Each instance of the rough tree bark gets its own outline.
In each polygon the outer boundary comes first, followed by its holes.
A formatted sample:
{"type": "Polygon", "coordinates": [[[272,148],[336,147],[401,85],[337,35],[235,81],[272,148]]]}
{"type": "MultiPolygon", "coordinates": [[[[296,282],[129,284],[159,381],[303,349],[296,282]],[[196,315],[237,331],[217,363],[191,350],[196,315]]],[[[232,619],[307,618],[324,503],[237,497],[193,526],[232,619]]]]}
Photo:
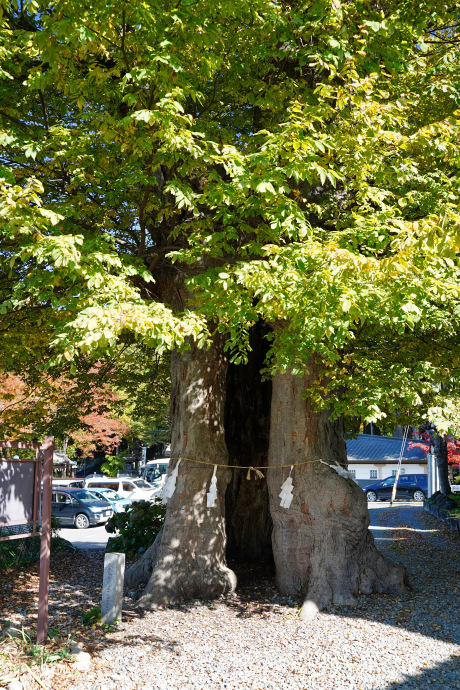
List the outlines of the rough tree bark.
{"type": "Polygon", "coordinates": [[[447,441],[446,437],[443,437],[438,434],[433,434],[432,442],[434,447],[435,461],[438,473],[440,490],[444,495],[450,494],[451,488],[450,489],[449,475],[448,456],[447,441]]]}
{"type": "Polygon", "coordinates": [[[190,350],[181,354],[175,353],[172,359],[172,386],[171,409],[172,431],[170,473],[181,458],[175,492],[168,502],[165,523],[154,544],[127,572],[125,581],[129,588],[137,587],[149,580],[138,603],[139,607],[146,609],[191,598],[213,598],[236,587],[236,577],[226,564],[225,493],[230,476],[229,469],[218,468],[218,497],[214,508],[206,508],[206,498],[214,466],[192,462],[196,459],[223,465],[228,464],[228,455],[225,441],[224,414],[227,361],[223,351],[223,340],[217,336],[209,350],[199,350],[193,343],[190,350]]]}
{"type": "Polygon", "coordinates": [[[356,594],[377,592],[397,594],[407,591],[405,573],[402,566],[391,563],[377,551],[369,527],[369,517],[365,495],[359,486],[350,479],[345,479],[329,466],[318,462],[319,459],[346,464],[346,450],[340,421],[330,423],[327,412],[317,412],[309,401],[301,398],[315,373],[313,365],[308,377],[277,374],[273,381],[269,466],[297,464],[309,459],[315,461],[292,469],[293,499],[290,509],[280,508],[280,487],[289,474],[289,469],[275,469],[267,471],[271,513],[273,521],[273,553],[276,567],[277,585],[282,594],[305,597],[300,619],[309,620],[320,610],[332,603],[346,605],[356,603],[356,594]]]}
{"type": "MultiPolygon", "coordinates": [[[[202,351],[193,346],[189,352],[174,355],[172,367],[172,457],[182,458],[175,492],[168,504],[165,524],[154,545],[127,571],[126,584],[130,589],[147,584],[138,605],[146,609],[191,598],[213,598],[236,587],[236,577],[226,564],[227,529],[230,536],[230,554],[237,560],[269,559],[272,555],[268,540],[271,526],[266,503],[273,521],[272,545],[279,589],[282,593],[305,598],[300,618],[307,620],[330,603],[351,605],[359,594],[377,592],[399,594],[406,591],[407,584],[403,567],[390,563],[376,550],[369,527],[369,516],[364,492],[352,481],[342,478],[327,464],[317,460],[347,462],[341,421],[330,423],[327,412],[318,412],[302,396],[315,374],[313,366],[308,378],[276,375],[270,388],[260,387],[258,354],[248,368],[228,374],[222,340],[217,337],[211,350],[202,351]],[[264,480],[246,480],[246,471],[220,468],[218,472],[218,498],[215,507],[208,509],[205,503],[213,468],[191,461],[200,460],[228,465],[227,439],[233,464],[258,466],[268,464],[274,468],[267,471],[268,497],[264,480]],[[289,509],[280,508],[279,488],[290,472],[287,468],[274,469],[278,465],[289,466],[306,460],[315,461],[293,469],[294,497],[289,509]],[[270,443],[266,460],[267,409],[271,393],[270,443]],[[245,448],[254,420],[260,415],[257,438],[245,448]],[[226,521],[226,505],[231,512],[226,521]]],[[[173,459],[169,474],[177,462],[173,459]]]]}

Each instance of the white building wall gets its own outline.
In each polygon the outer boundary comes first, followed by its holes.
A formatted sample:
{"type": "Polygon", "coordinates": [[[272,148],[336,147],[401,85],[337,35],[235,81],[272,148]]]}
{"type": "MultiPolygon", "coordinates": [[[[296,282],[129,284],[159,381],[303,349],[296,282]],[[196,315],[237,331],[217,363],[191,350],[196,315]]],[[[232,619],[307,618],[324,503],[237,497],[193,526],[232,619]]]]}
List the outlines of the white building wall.
{"type": "MultiPolygon", "coordinates": [[[[366,463],[358,463],[348,462],[348,470],[355,471],[355,479],[371,480],[371,470],[377,473],[375,480],[376,481],[383,479],[392,475],[392,471],[397,471],[397,463],[389,463],[384,465],[380,464],[366,463]]],[[[407,474],[427,474],[427,465],[417,464],[404,465],[403,463],[401,470],[402,473],[407,474]]]]}

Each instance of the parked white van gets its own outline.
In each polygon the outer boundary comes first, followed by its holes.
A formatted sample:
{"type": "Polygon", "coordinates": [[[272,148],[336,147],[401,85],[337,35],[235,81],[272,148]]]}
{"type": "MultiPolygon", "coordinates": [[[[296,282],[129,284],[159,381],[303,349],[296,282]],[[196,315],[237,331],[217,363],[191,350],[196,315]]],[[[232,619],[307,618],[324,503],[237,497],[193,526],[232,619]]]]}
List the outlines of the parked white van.
{"type": "Polygon", "coordinates": [[[143,478],[147,481],[152,483],[160,479],[162,475],[166,475],[168,471],[169,462],[169,458],[162,458],[146,462],[142,469],[141,476],[143,478]]]}
{"type": "Polygon", "coordinates": [[[53,488],[83,488],[84,484],[84,480],[76,478],[52,478],[52,484],[53,488]]]}
{"type": "Polygon", "coordinates": [[[111,489],[123,497],[128,498],[132,501],[149,501],[154,498],[159,496],[161,488],[160,486],[154,486],[143,479],[127,477],[87,477],[85,480],[85,488],[89,490],[92,488],[106,488],[111,489]]]}

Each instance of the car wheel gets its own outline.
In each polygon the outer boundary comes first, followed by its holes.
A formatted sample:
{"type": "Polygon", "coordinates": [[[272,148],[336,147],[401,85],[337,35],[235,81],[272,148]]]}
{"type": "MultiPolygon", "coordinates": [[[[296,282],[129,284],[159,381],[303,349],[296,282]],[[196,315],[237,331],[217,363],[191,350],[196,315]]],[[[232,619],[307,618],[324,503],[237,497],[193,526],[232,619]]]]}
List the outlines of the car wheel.
{"type": "Polygon", "coordinates": [[[90,525],[88,517],[84,514],[81,514],[81,513],[76,515],[75,520],[75,525],[77,529],[84,529],[89,528],[90,525]]]}
{"type": "Polygon", "coordinates": [[[413,494],[413,499],[417,501],[424,501],[425,499],[425,495],[423,491],[421,490],[415,490],[413,494]]]}
{"type": "Polygon", "coordinates": [[[374,502],[378,500],[378,498],[377,494],[373,491],[369,491],[367,492],[366,493],[367,501],[370,502],[374,502]]]}

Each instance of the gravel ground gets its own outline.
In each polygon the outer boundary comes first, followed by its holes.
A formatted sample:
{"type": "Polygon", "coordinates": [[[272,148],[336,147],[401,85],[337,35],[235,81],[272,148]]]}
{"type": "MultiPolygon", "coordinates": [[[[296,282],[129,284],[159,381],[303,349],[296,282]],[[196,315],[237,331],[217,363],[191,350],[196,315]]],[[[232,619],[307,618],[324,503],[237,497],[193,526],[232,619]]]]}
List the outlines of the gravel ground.
{"type": "Polygon", "coordinates": [[[459,538],[439,529],[439,523],[417,507],[395,507],[372,510],[372,517],[379,546],[392,558],[405,564],[414,590],[409,596],[397,599],[379,596],[361,597],[356,607],[331,607],[309,624],[299,623],[297,603],[277,595],[271,574],[256,569],[239,572],[240,587],[237,595],[228,596],[217,602],[197,602],[148,614],[122,624],[117,631],[109,635],[92,672],[71,685],[70,690],[112,690],[202,688],[272,689],[359,690],[406,688],[460,688],[460,636],[458,591],[460,568],[459,538]]]}
{"type": "MultiPolygon", "coordinates": [[[[92,671],[78,674],[68,666],[59,666],[52,679],[44,681],[54,690],[135,690],[146,687],[150,690],[211,689],[378,690],[441,688],[447,690],[460,689],[460,632],[458,595],[460,567],[459,537],[445,530],[437,520],[416,506],[372,509],[371,513],[377,545],[391,558],[404,563],[414,590],[406,597],[362,596],[355,607],[331,607],[307,624],[298,621],[298,603],[277,594],[271,572],[257,568],[239,569],[239,593],[224,597],[216,602],[194,602],[138,616],[128,600],[123,623],[112,631],[81,628],[77,635],[93,658],[92,671]]],[[[84,576],[74,573],[80,587],[74,603],[78,610],[87,610],[101,594],[93,591],[102,567],[102,554],[80,553],[78,558],[87,558],[84,576]],[[91,565],[93,582],[85,581],[91,565]]],[[[59,588],[59,578],[54,574],[50,625],[54,625],[67,608],[65,597],[72,593],[59,588]]]]}

